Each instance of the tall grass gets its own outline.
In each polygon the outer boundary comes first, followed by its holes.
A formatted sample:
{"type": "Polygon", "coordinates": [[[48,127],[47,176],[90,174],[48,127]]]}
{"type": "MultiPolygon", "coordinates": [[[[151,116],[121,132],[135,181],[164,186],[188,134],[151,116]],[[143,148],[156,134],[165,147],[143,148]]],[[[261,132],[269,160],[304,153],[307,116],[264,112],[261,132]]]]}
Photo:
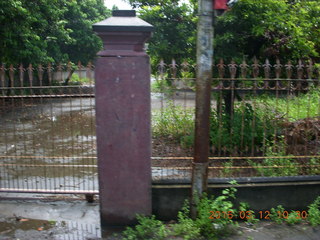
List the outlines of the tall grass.
{"type": "Polygon", "coordinates": [[[256,101],[268,109],[272,108],[276,114],[283,117],[292,122],[302,119],[307,118],[320,117],[320,90],[315,88],[305,93],[299,93],[296,95],[290,95],[285,97],[281,97],[277,98],[273,96],[262,96],[256,101]]]}
{"type": "Polygon", "coordinates": [[[168,102],[168,106],[163,109],[157,110],[152,110],[152,130],[153,136],[158,137],[166,137],[183,144],[185,138],[189,136],[193,135],[194,129],[194,109],[186,108],[179,106],[175,106],[172,102],[168,102]]]}

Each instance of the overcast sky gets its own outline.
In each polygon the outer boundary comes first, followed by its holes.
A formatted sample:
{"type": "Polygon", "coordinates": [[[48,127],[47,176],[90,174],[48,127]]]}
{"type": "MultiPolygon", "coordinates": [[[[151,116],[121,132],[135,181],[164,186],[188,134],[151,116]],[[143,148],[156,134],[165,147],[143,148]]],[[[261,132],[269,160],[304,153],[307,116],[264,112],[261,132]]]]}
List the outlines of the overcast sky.
{"type": "MultiPolygon", "coordinates": [[[[122,0],[104,0],[105,5],[108,9],[112,9],[113,5],[115,5],[121,10],[132,10],[132,8],[129,4],[122,0]]],[[[186,0],[180,0],[181,3],[185,2],[189,2],[186,0]]]]}
{"type": "Polygon", "coordinates": [[[132,9],[132,7],[128,4],[122,0],[104,0],[105,6],[110,9],[112,9],[113,5],[115,5],[121,10],[125,10],[132,9]]]}

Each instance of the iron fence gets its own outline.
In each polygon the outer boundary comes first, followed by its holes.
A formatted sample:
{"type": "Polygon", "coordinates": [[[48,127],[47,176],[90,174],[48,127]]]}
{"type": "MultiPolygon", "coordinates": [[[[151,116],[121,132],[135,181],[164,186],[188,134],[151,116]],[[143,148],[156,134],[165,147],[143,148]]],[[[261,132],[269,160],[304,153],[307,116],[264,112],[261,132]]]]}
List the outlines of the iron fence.
{"type": "MultiPolygon", "coordinates": [[[[230,64],[226,64],[221,60],[213,66],[210,129],[210,150],[209,177],[243,177],[266,176],[320,175],[320,95],[319,82],[320,76],[319,65],[300,60],[295,65],[290,61],[284,65],[277,59],[273,64],[268,60],[260,64],[257,59],[253,59],[251,63],[243,62],[237,65],[233,60],[230,64]]],[[[174,60],[169,65],[162,62],[158,65],[158,71],[153,84],[153,90],[158,93],[160,101],[160,110],[154,114],[153,130],[154,136],[162,140],[162,145],[170,147],[169,155],[173,158],[169,161],[165,157],[162,161],[168,171],[181,171],[180,176],[190,178],[193,149],[194,127],[193,129],[195,101],[194,95],[196,66],[187,63],[177,64],[174,60]]],[[[164,156],[168,156],[165,147],[163,147],[164,156]]],[[[156,164],[160,166],[162,162],[158,160],[156,164]]]]}
{"type": "MultiPolygon", "coordinates": [[[[299,62],[295,65],[291,63],[282,64],[277,60],[273,65],[268,61],[262,64],[255,60],[250,64],[245,62],[226,64],[222,61],[213,66],[211,113],[209,177],[287,176],[292,175],[320,175],[320,118],[320,109],[319,70],[316,64],[299,62]]],[[[0,192],[72,193],[98,194],[95,125],[95,107],[93,86],[94,67],[91,63],[84,67],[80,63],[76,66],[69,64],[29,66],[0,66],[0,192]]],[[[195,76],[196,66],[185,63],[179,65],[174,61],[170,64],[160,63],[158,67],[159,71],[152,79],[152,174],[154,181],[165,179],[190,179],[193,153],[194,118],[195,102],[195,76]]]]}
{"type": "MultiPolygon", "coordinates": [[[[2,65],[0,69],[0,191],[5,192],[93,194],[98,194],[95,121],[94,78],[94,66],[90,63],[85,67],[80,64],[76,65],[68,64],[52,64],[35,66],[31,65],[25,67],[21,65],[16,67],[12,65],[6,67],[2,65]]],[[[154,165],[152,171],[154,179],[185,177],[182,171],[163,169],[163,166],[154,165]]],[[[161,109],[167,104],[159,100],[158,96],[153,95],[152,109],[161,109]]],[[[156,162],[157,158],[152,161],[156,162]]]]}
{"type": "Polygon", "coordinates": [[[98,193],[95,141],[95,120],[93,84],[94,66],[90,63],[85,67],[80,64],[74,66],[70,64],[65,65],[60,64],[56,65],[49,64],[45,67],[41,65],[34,67],[30,65],[25,68],[21,65],[15,69],[12,65],[7,68],[3,65],[0,69],[0,111],[1,115],[0,136],[0,191],[73,193],[98,193]]]}

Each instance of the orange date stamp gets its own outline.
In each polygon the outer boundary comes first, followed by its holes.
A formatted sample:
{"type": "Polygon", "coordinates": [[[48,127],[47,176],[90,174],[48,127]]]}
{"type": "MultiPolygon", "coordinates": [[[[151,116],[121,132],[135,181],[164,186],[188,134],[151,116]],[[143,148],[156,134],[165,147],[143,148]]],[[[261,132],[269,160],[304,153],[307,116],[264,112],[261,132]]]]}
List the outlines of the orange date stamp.
{"type": "MultiPolygon", "coordinates": [[[[229,219],[236,219],[247,220],[255,218],[259,219],[270,220],[271,218],[271,212],[267,210],[263,211],[258,211],[256,215],[254,211],[240,211],[236,212],[232,211],[212,211],[208,212],[210,213],[209,219],[222,219],[220,218],[229,219]]],[[[288,219],[290,213],[294,212],[296,216],[295,215],[296,219],[302,219],[304,220],[308,218],[308,214],[307,211],[292,211],[290,212],[285,210],[283,211],[277,211],[277,218],[288,219]]]]}

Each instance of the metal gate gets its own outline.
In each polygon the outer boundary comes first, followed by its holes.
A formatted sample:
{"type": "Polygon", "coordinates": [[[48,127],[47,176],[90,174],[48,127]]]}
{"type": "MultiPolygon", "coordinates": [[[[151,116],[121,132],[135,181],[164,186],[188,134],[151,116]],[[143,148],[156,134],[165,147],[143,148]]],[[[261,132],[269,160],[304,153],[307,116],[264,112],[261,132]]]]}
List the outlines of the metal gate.
{"type": "Polygon", "coordinates": [[[90,64],[84,68],[79,62],[78,66],[66,65],[31,66],[25,68],[21,65],[17,68],[11,65],[7,69],[4,65],[0,69],[0,123],[0,191],[11,192],[75,193],[97,193],[98,189],[95,138],[95,119],[93,81],[93,66],[90,64]]]}
{"type": "MultiPolygon", "coordinates": [[[[230,177],[263,177],[306,175],[320,175],[320,109],[319,70],[315,64],[300,61],[295,65],[290,62],[284,65],[278,62],[273,65],[268,61],[263,64],[255,60],[251,64],[244,62],[240,64],[232,63],[226,64],[222,61],[213,66],[212,105],[210,144],[209,178],[230,177]]],[[[46,66],[0,66],[0,191],[5,192],[66,193],[98,194],[98,187],[96,150],[94,85],[93,83],[94,67],[90,64],[85,67],[81,65],[51,65],[46,66]]],[[[152,82],[152,108],[153,142],[152,174],[154,182],[173,179],[191,179],[192,159],[192,141],[194,130],[194,73],[196,67],[185,63],[179,65],[175,61],[167,65],[162,62],[159,66],[159,73],[152,82]]]]}

